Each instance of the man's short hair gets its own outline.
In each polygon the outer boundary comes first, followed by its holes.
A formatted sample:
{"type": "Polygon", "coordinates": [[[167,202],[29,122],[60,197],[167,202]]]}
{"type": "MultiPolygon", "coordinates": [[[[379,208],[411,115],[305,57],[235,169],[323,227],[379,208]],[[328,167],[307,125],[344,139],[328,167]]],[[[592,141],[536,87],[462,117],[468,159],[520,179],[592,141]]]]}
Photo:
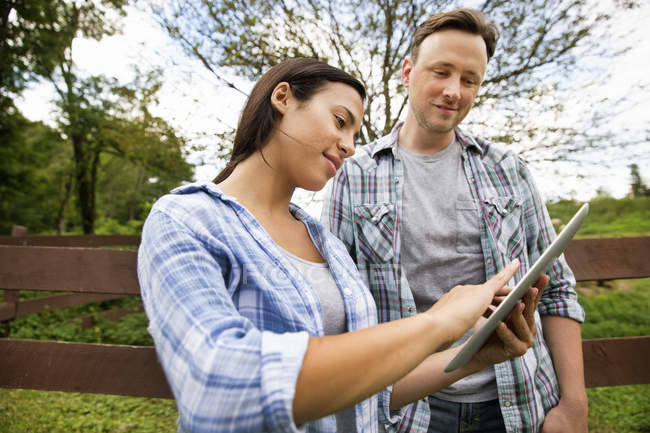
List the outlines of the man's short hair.
{"type": "Polygon", "coordinates": [[[411,57],[414,63],[417,59],[419,48],[424,39],[435,32],[447,29],[454,29],[463,31],[478,35],[482,37],[486,45],[488,62],[494,53],[499,36],[499,32],[496,26],[493,22],[487,20],[483,13],[477,10],[466,8],[462,8],[451,11],[435,14],[431,16],[418,26],[414,34],[411,46],[411,57]]]}

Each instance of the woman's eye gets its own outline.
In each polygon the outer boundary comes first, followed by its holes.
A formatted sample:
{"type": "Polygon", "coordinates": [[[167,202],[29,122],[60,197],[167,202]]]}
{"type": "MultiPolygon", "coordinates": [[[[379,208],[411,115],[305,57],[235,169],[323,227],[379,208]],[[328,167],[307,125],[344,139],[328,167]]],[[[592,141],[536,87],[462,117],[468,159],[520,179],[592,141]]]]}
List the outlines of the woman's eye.
{"type": "Polygon", "coordinates": [[[335,116],[336,119],[338,123],[339,127],[341,127],[341,128],[345,126],[345,119],[339,116],[335,116]]]}

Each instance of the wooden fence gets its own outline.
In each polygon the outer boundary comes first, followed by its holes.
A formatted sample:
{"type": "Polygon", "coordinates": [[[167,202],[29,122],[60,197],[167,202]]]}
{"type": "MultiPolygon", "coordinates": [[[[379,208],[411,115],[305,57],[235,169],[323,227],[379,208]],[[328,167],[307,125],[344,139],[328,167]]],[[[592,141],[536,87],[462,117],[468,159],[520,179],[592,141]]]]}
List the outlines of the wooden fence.
{"type": "MultiPolygon", "coordinates": [[[[150,397],[172,398],[171,393],[153,347],[143,347],[77,343],[1,338],[0,345],[0,387],[85,392],[150,397]]],[[[122,296],[139,294],[136,266],[137,251],[129,250],[10,245],[1,245],[0,250],[0,288],[12,290],[39,290],[70,292],[74,295],[122,296]]],[[[650,237],[632,238],[586,239],[574,240],[565,253],[578,281],[650,277],[650,237]]],[[[650,335],[641,337],[583,340],[584,363],[587,387],[592,387],[650,383],[650,369],[646,366],[650,355],[650,335]]],[[[21,303],[9,300],[0,305],[0,317],[9,317],[21,310],[21,303]]]]}

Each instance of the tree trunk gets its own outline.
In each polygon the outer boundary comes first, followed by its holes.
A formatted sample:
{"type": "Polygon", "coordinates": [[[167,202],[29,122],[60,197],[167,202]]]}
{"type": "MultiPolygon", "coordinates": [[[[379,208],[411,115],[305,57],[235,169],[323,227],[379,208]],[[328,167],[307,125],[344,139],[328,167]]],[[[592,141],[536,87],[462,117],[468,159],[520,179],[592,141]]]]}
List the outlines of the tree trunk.
{"type": "Polygon", "coordinates": [[[83,138],[77,135],[71,137],[74,149],[76,186],[81,217],[82,230],[84,234],[94,234],[94,229],[95,212],[93,174],[92,173],[93,165],[86,149],[84,149],[85,145],[83,138]]]}

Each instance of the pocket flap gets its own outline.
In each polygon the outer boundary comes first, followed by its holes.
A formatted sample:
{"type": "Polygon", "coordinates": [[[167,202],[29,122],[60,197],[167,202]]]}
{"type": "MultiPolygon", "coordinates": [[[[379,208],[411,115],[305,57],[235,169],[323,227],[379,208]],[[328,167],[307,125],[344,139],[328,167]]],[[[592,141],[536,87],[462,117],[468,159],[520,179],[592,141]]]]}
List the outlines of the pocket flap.
{"type": "Polygon", "coordinates": [[[363,219],[371,220],[376,224],[386,215],[393,212],[394,208],[394,203],[382,203],[380,204],[364,204],[355,206],[355,212],[357,216],[363,219]]]}

